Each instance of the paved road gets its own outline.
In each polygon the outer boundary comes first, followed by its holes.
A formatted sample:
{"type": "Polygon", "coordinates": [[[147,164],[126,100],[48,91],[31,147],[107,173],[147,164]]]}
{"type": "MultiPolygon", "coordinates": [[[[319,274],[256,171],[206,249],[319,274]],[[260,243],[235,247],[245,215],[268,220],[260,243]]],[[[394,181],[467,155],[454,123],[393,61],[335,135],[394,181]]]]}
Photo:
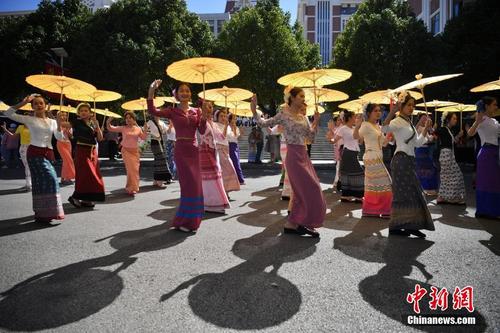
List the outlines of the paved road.
{"type": "MultiPolygon", "coordinates": [[[[200,332],[255,330],[270,332],[444,332],[500,332],[500,302],[497,296],[500,289],[500,221],[475,220],[473,196],[469,198],[467,211],[456,207],[443,207],[428,203],[437,227],[425,240],[388,237],[387,221],[361,217],[360,205],[340,203],[339,196],[328,189],[333,175],[324,165],[319,172],[329,210],[320,241],[279,235],[286,216],[287,203],[281,201],[277,187],[279,170],[268,166],[247,168],[247,185],[239,192],[232,194],[232,207],[225,216],[207,215],[198,234],[190,236],[167,229],[178,201],[179,187],[175,183],[163,191],[150,187],[152,168],[143,168],[141,193],[133,199],[123,194],[124,170],[119,166],[108,165],[103,168],[108,196],[107,202],[96,206],[94,210],[77,210],[65,203],[66,219],[56,227],[41,227],[33,222],[30,194],[18,191],[24,185],[18,171],[0,170],[0,293],[0,330],[21,331],[48,330],[62,332],[200,332]],[[430,286],[445,288],[452,293],[455,287],[473,286],[476,325],[467,327],[407,326],[401,316],[412,313],[412,306],[405,301],[407,293],[412,292],[417,283],[430,292],[430,286]]],[[[425,297],[421,302],[422,312],[437,314],[442,312],[429,310],[425,297]]],[[[61,189],[64,201],[73,192],[73,186],[61,189]]]]}

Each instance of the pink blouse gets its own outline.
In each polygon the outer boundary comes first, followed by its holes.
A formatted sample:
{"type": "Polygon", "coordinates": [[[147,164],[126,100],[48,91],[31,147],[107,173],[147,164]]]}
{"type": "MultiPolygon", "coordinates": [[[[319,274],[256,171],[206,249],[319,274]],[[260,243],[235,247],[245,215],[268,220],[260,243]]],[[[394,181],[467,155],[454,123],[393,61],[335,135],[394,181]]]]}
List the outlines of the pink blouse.
{"type": "Polygon", "coordinates": [[[197,108],[189,108],[186,113],[182,109],[170,107],[159,110],[155,108],[152,100],[148,99],[147,101],[148,105],[148,111],[150,115],[168,118],[172,121],[175,129],[177,141],[190,141],[194,144],[196,144],[196,130],[203,134],[206,128],[206,120],[201,117],[201,110],[197,108]]]}
{"type": "Polygon", "coordinates": [[[121,143],[122,147],[127,148],[132,148],[130,149],[138,148],[138,142],[139,138],[143,140],[147,139],[147,133],[143,131],[140,127],[136,126],[115,126],[109,125],[109,132],[120,132],[122,135],[122,139],[121,143]]]}

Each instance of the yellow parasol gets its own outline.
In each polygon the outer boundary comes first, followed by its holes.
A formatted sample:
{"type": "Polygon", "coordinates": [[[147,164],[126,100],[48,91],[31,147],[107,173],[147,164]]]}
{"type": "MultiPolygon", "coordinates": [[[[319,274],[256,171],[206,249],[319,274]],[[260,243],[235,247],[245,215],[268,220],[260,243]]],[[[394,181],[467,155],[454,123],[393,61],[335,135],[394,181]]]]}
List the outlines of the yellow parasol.
{"type": "MultiPolygon", "coordinates": [[[[368,103],[385,104],[391,104],[391,99],[392,91],[389,89],[386,90],[380,90],[371,92],[360,96],[361,97],[359,98],[368,103]]],[[[418,100],[422,98],[422,94],[418,92],[412,91],[408,91],[409,94],[416,100],[418,100]]]]}
{"type": "Polygon", "coordinates": [[[438,108],[437,107],[436,111],[445,112],[459,112],[460,114],[460,128],[462,128],[462,112],[475,112],[477,108],[476,105],[470,104],[457,104],[455,105],[438,108]]]}
{"type": "MultiPolygon", "coordinates": [[[[73,100],[85,102],[93,102],[93,109],[95,113],[97,113],[96,102],[108,102],[117,100],[123,97],[122,95],[116,92],[104,90],[96,90],[90,93],[80,94],[66,94],[66,97],[73,100]]],[[[105,122],[106,115],[104,115],[103,126],[105,122]]],[[[99,113],[102,114],[104,113],[99,113]]]]}
{"type": "Polygon", "coordinates": [[[325,108],[321,106],[313,104],[311,105],[307,105],[306,112],[306,116],[313,116],[316,110],[320,113],[320,114],[325,112],[325,108]]]}
{"type": "MultiPolygon", "coordinates": [[[[176,80],[183,82],[203,84],[203,91],[205,91],[205,83],[213,83],[227,80],[235,76],[239,73],[239,67],[234,63],[225,59],[205,57],[196,57],[175,62],[169,65],[166,70],[167,74],[168,75],[176,80]]],[[[203,97],[205,99],[204,94],[203,97]]]]}
{"type": "Polygon", "coordinates": [[[422,94],[424,105],[426,112],[428,112],[427,107],[424,91],[424,87],[430,84],[435,83],[457,77],[463,75],[463,73],[459,73],[457,74],[451,74],[436,76],[425,78],[420,74],[415,75],[416,80],[399,87],[393,90],[392,93],[396,93],[407,90],[418,88],[422,94]]]}
{"type": "Polygon", "coordinates": [[[345,109],[349,111],[352,111],[358,113],[361,111],[365,103],[362,99],[358,99],[350,101],[341,104],[340,103],[339,108],[345,109]]]}
{"type": "Polygon", "coordinates": [[[224,107],[228,107],[228,102],[240,101],[251,98],[254,94],[250,91],[245,89],[237,88],[230,88],[225,86],[221,88],[212,89],[205,91],[199,93],[198,96],[201,98],[212,101],[225,101],[224,107]]]}
{"type": "Polygon", "coordinates": [[[348,95],[340,91],[331,89],[323,88],[304,88],[305,96],[305,100],[307,104],[313,103],[332,102],[347,100],[349,97],[348,95]]]}
{"type": "Polygon", "coordinates": [[[159,96],[155,97],[155,100],[162,100],[164,104],[165,103],[175,104],[179,103],[175,97],[165,96],[159,96]]]}
{"type": "MultiPolygon", "coordinates": [[[[352,75],[352,73],[348,71],[340,69],[318,69],[314,68],[311,70],[305,71],[289,74],[282,77],[278,79],[278,83],[282,85],[288,86],[299,87],[312,87],[315,89],[320,88],[323,86],[341,82],[349,79],[352,75]]],[[[314,104],[318,105],[317,96],[315,93],[314,95],[315,99],[314,104]]]]}
{"type": "Polygon", "coordinates": [[[500,90],[500,79],[498,80],[489,82],[478,86],[471,89],[470,91],[473,92],[480,92],[496,90],[500,90]]]}
{"type": "Polygon", "coordinates": [[[26,78],[26,82],[31,85],[42,90],[54,93],[60,94],[60,101],[59,105],[62,106],[63,94],[73,94],[78,95],[91,93],[97,88],[90,84],[80,80],[63,76],[41,74],[39,75],[31,75],[26,78]]]}
{"type": "Polygon", "coordinates": [[[289,74],[282,77],[278,79],[278,83],[285,86],[304,87],[319,87],[328,85],[344,81],[351,77],[352,73],[348,71],[339,69],[318,69],[314,68],[314,69],[306,71],[289,74]]]}
{"type": "MultiPolygon", "coordinates": [[[[425,110],[428,111],[427,109],[428,107],[435,108],[438,108],[450,106],[458,104],[459,103],[448,101],[432,100],[434,101],[428,102],[420,103],[415,106],[420,107],[425,107],[425,110]]],[[[435,109],[434,112],[435,113],[434,116],[435,121],[437,121],[437,110],[435,109]]]]}
{"type": "Polygon", "coordinates": [[[3,112],[9,109],[11,107],[3,102],[0,102],[0,112],[3,112]]]}
{"type": "MultiPolygon", "coordinates": [[[[141,98],[134,100],[129,101],[122,104],[121,107],[126,110],[133,111],[142,111],[145,122],[146,120],[145,110],[147,109],[147,99],[142,97],[141,98]]],[[[165,101],[161,98],[156,98],[152,101],[155,107],[159,107],[163,105],[165,101]]]]}

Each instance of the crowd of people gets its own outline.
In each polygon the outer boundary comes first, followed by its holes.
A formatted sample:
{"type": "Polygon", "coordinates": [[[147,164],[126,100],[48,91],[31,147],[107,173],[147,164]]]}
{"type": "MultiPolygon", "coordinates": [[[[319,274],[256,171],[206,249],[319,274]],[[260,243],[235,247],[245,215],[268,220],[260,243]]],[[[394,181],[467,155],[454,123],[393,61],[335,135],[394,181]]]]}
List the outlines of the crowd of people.
{"type": "MultiPolygon", "coordinates": [[[[35,220],[43,223],[65,218],[59,186],[75,181],[75,191],[67,200],[77,208],[90,207],[105,200],[105,184],[99,168],[98,145],[106,138],[110,159],[115,159],[119,147],[127,175],[125,187],[127,195],[134,196],[140,191],[140,143],[149,138],[154,159],[153,185],[162,188],[177,178],[181,187],[180,201],[172,227],[184,232],[194,232],[199,228],[204,212],[224,214],[230,207],[229,194],[246,184],[240,161],[239,141],[245,130],[240,119],[223,109],[215,110],[212,101],[201,101],[200,107],[190,107],[191,89],[188,83],[179,83],[175,91],[177,105],[157,109],[152,102],[162,80],[155,80],[148,89],[148,107],[149,119],[141,128],[133,112],[126,112],[123,125],[117,126],[112,118],[107,120],[104,133],[88,103],[78,104],[76,119],[70,119],[66,112],[58,112],[56,119],[49,116],[46,100],[40,95],[31,95],[5,112],[6,116],[21,125],[3,125],[2,154],[8,168],[17,164],[19,155],[25,168],[26,188],[32,191],[35,220]],[[60,183],[53,166],[55,147],[62,160],[60,183]],[[18,114],[16,110],[29,103],[34,111],[30,114],[18,114]]],[[[333,188],[340,192],[340,201],[361,204],[363,216],[390,219],[389,231],[391,235],[427,237],[421,230],[435,230],[425,195],[435,195],[437,204],[466,205],[465,179],[455,157],[455,144],[467,136],[472,137],[477,134],[481,142],[477,157],[475,189],[476,193],[476,217],[500,218],[500,194],[499,123],[493,116],[498,109],[496,98],[484,97],[478,102],[475,120],[466,132],[457,128],[458,115],[454,113],[443,113],[439,124],[426,115],[420,116],[415,125],[412,118],[416,100],[409,94],[402,92],[383,120],[382,106],[371,103],[365,105],[362,115],[347,111],[330,120],[326,139],[332,146],[336,169],[332,174],[333,188]],[[364,145],[363,166],[359,163],[360,145],[364,145]]],[[[264,142],[263,130],[269,135],[266,145],[273,163],[282,158],[283,171],[280,182],[283,186],[282,199],[289,200],[289,216],[282,232],[302,236],[320,237],[317,229],[323,225],[327,207],[320,183],[311,161],[309,145],[316,139],[320,118],[316,112],[312,121],[306,116],[305,94],[302,88],[286,87],[284,94],[285,104],[274,117],[263,117],[257,110],[257,96],[252,97],[253,124],[248,134],[249,162],[260,163],[264,142]]]]}

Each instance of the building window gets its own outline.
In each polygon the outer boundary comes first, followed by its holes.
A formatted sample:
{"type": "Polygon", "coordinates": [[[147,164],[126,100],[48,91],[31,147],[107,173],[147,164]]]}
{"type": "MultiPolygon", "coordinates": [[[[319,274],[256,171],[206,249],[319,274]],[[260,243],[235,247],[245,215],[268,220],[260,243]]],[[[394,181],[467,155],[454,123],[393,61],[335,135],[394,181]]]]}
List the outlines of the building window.
{"type": "Polygon", "coordinates": [[[463,4],[462,0],[453,0],[452,11],[452,17],[455,17],[459,15],[462,11],[463,4]]]}
{"type": "Polygon", "coordinates": [[[217,23],[217,30],[219,34],[222,31],[223,27],[225,21],[223,20],[218,20],[217,23]]]}
{"type": "Polygon", "coordinates": [[[210,27],[210,31],[215,34],[215,30],[214,21],[212,20],[208,20],[210,21],[207,21],[210,27]]]}
{"type": "Polygon", "coordinates": [[[440,13],[439,11],[433,15],[430,20],[431,29],[431,33],[435,35],[439,33],[440,33],[440,13]]]}
{"type": "Polygon", "coordinates": [[[351,17],[352,16],[346,16],[348,17],[343,16],[341,19],[341,25],[340,30],[342,33],[345,29],[347,24],[351,17]]]}

